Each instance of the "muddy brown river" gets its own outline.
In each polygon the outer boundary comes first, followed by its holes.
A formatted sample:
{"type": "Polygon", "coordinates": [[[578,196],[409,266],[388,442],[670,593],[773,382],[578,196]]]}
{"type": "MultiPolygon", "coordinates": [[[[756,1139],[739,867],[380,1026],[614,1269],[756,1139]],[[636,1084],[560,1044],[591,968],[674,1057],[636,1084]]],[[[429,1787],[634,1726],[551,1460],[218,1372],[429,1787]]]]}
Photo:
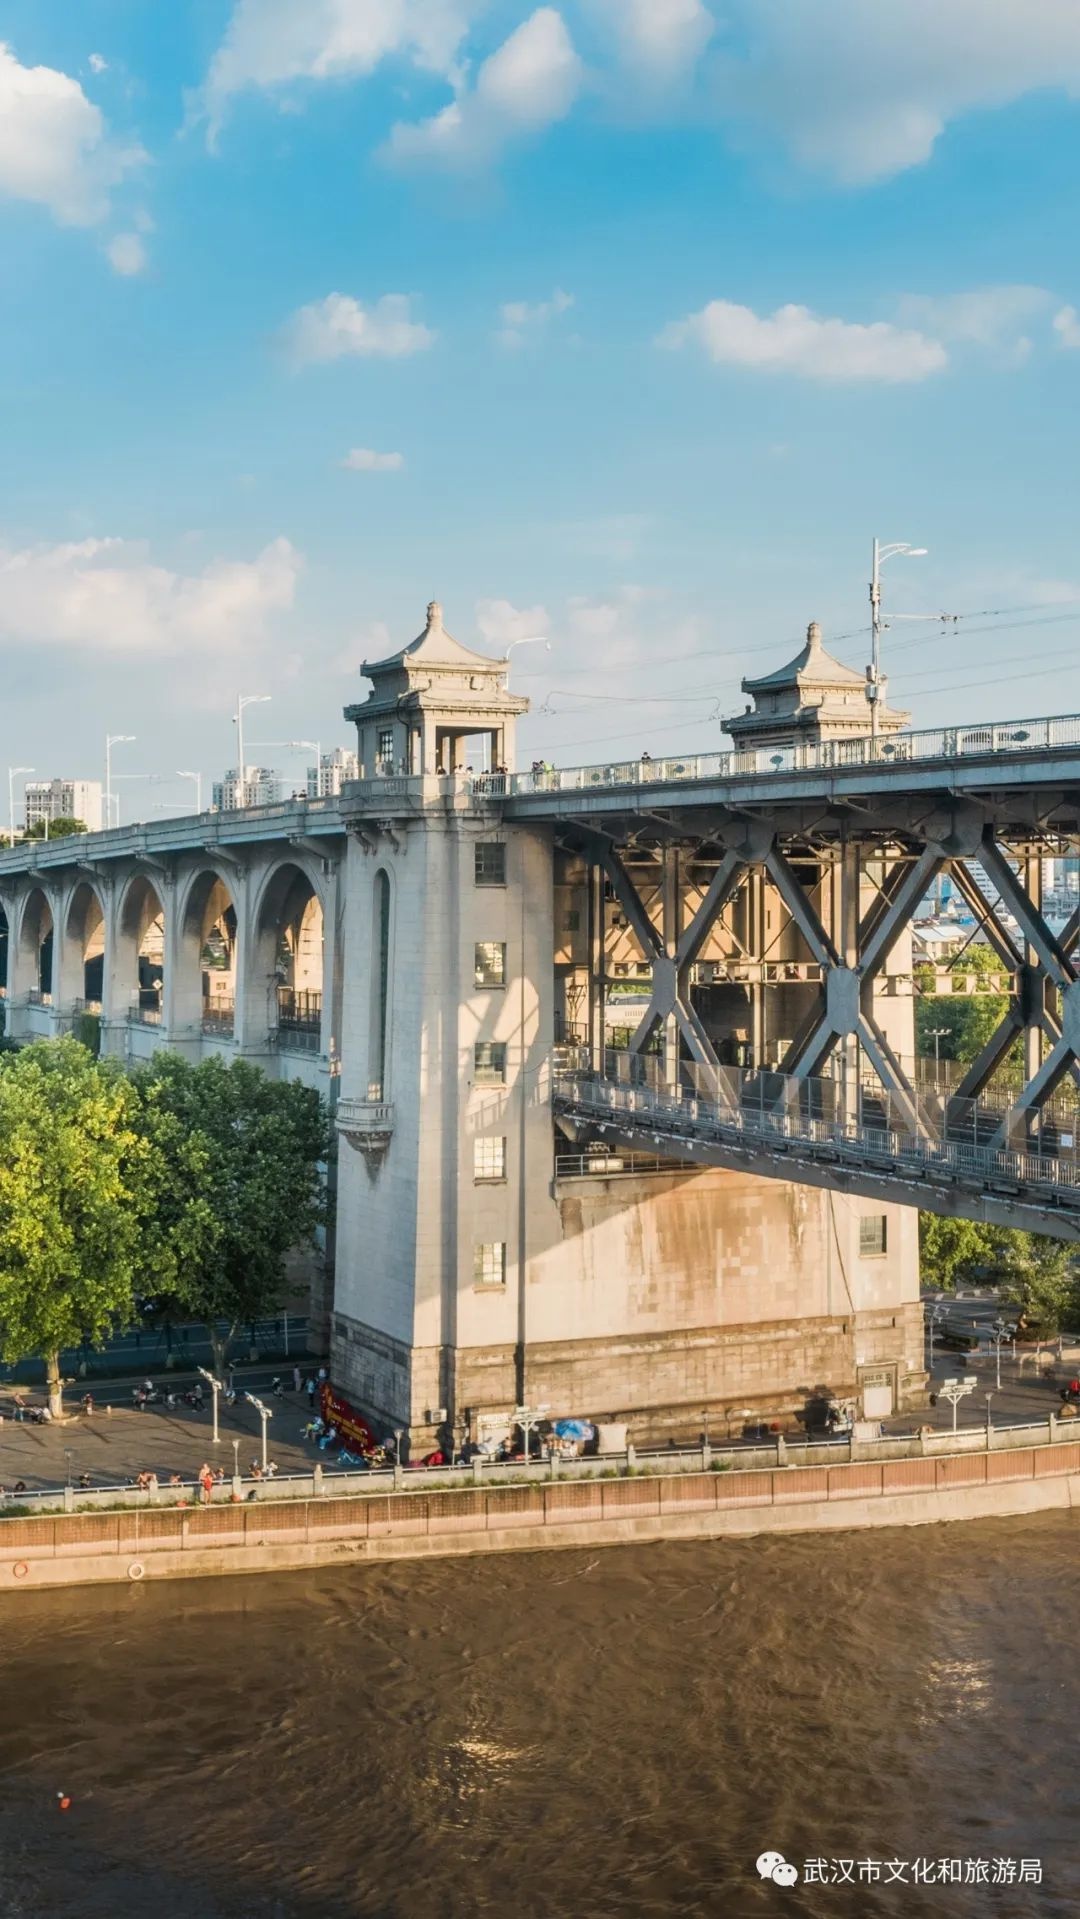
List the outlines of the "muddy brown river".
{"type": "Polygon", "coordinates": [[[841,1536],[657,1545],[4,1597],[0,1605],[0,1912],[4,1919],[106,1919],[143,1912],[159,1919],[404,1919],[609,1919],[686,1914],[1000,1915],[1073,1915],[1080,1911],[1080,1654],[1077,1649],[1079,1524],[1059,1515],[841,1536]],[[797,1885],[758,1878],[754,1860],[771,1850],[799,1869],[797,1885]],[[851,1862],[853,1878],[805,1883],[806,1861],[851,1862]],[[896,1876],[896,1862],[934,1864],[933,1880],[896,1876]],[[954,1862],[985,1881],[942,1878],[939,1862],[954,1862]]]}

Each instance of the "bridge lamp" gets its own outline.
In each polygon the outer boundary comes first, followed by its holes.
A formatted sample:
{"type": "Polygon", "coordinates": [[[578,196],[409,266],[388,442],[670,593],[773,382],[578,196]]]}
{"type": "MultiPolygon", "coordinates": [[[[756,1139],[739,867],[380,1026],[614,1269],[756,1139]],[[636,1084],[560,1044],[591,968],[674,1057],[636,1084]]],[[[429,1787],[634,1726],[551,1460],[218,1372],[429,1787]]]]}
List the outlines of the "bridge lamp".
{"type": "Polygon", "coordinates": [[[928,549],[916,547],[904,542],[893,542],[882,545],[876,537],[873,542],[873,568],[870,586],[870,598],[872,617],[872,662],[867,682],[867,696],[871,709],[871,739],[876,742],[879,728],[878,707],[884,685],[880,669],[880,641],[882,628],[880,571],[883,564],[895,557],[926,557],[928,549]]]}
{"type": "Polygon", "coordinates": [[[269,703],[273,696],[238,695],[234,723],[237,728],[237,741],[240,805],[243,806],[246,796],[246,776],[243,735],[243,713],[247,706],[257,703],[269,703]]]}
{"type": "Polygon", "coordinates": [[[202,811],[201,802],[201,772],[186,770],[177,770],[175,777],[193,781],[195,785],[196,813],[200,815],[202,811]]]}
{"type": "Polygon", "coordinates": [[[34,773],[35,768],[31,766],[15,766],[8,769],[9,797],[10,845],[14,848],[15,834],[14,782],[17,775],[34,773]]]}
{"type": "Polygon", "coordinates": [[[204,1367],[199,1366],[195,1369],[201,1377],[207,1381],[211,1388],[212,1396],[213,1421],[212,1444],[219,1444],[218,1405],[219,1394],[223,1388],[223,1383],[217,1377],[204,1367]]]}
{"type": "Polygon", "coordinates": [[[942,1037],[947,1037],[950,1029],[936,1028],[929,1030],[929,1036],[934,1042],[935,1078],[935,1087],[938,1083],[940,1063],[940,1051],[939,1042],[942,1037]]]}
{"type": "Polygon", "coordinates": [[[107,735],[105,760],[106,782],[105,802],[107,815],[106,824],[111,827],[114,823],[113,818],[113,806],[115,800],[118,810],[118,798],[112,791],[111,757],[112,749],[116,744],[133,743],[137,736],[123,735],[107,735]]]}
{"type": "Polygon", "coordinates": [[[551,649],[550,640],[545,636],[524,636],[510,642],[506,649],[504,657],[505,663],[509,662],[510,655],[516,647],[527,644],[542,644],[550,653],[551,649]]]}
{"type": "Polygon", "coordinates": [[[268,1463],[267,1444],[267,1423],[272,1416],[272,1409],[268,1408],[258,1397],[249,1392],[245,1392],[244,1396],[255,1408],[260,1415],[261,1425],[262,1467],[264,1474],[268,1463]]]}

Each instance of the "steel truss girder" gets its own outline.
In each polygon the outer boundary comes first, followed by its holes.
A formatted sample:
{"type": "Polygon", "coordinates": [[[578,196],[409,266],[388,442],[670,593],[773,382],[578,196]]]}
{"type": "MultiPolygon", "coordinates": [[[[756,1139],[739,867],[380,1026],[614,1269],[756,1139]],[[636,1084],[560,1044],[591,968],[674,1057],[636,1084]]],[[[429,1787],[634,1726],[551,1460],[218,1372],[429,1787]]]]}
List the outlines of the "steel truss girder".
{"type": "Polygon", "coordinates": [[[670,953],[662,935],[658,933],[623,862],[612,842],[595,838],[590,843],[590,853],[604,871],[643,950],[652,963],[652,983],[649,1004],[628,1044],[631,1053],[643,1053],[658,1026],[673,1017],[695,1063],[715,1070],[718,1090],[721,1084],[720,1061],[689,995],[689,971],[721,912],[740,881],[747,862],[742,855],[729,851],[723,855],[704,897],[687,927],[680,933],[670,953]]]}

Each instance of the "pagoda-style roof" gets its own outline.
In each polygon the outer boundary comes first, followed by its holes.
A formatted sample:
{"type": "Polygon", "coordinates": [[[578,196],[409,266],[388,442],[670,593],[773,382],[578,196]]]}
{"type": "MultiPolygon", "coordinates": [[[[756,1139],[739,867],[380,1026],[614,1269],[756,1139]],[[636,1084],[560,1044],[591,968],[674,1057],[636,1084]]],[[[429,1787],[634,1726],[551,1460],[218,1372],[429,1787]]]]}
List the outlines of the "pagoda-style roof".
{"type": "Polygon", "coordinates": [[[818,621],[809,624],[805,645],[793,659],[770,674],[754,679],[742,679],[742,690],[753,695],[760,691],[796,688],[804,685],[866,688],[864,675],[844,665],[827,652],[822,643],[822,630],[818,621]]]}
{"type": "Polygon", "coordinates": [[[376,681],[385,674],[404,667],[429,667],[471,672],[484,671],[491,673],[504,671],[506,659],[495,659],[465,646],[448,633],[444,627],[442,606],[434,600],[427,607],[427,620],[423,632],[395,654],[377,662],[362,662],[361,673],[376,681]]]}
{"type": "MultiPolygon", "coordinates": [[[[767,747],[784,748],[797,743],[856,737],[870,733],[872,717],[864,675],[835,659],[823,646],[820,623],[809,624],[805,645],[791,661],[769,674],[741,682],[742,690],[753,697],[753,706],[723,722],[739,748],[767,747]]],[[[896,733],[906,724],[910,716],[878,702],[876,727],[883,734],[896,733]]]]}

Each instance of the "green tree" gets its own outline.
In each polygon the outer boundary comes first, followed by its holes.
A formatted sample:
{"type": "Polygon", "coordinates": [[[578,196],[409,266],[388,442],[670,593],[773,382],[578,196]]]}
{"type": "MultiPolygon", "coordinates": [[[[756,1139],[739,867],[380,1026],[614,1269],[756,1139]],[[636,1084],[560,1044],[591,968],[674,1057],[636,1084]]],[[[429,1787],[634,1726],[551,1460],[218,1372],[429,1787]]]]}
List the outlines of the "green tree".
{"type": "Polygon", "coordinates": [[[1000,1276],[1003,1296],[1027,1316],[1031,1324],[1047,1335],[1080,1324],[1080,1279],[1077,1272],[1075,1252],[1070,1244],[1042,1235],[1017,1232],[1002,1235],[1000,1276]]]}
{"type": "Polygon", "coordinates": [[[152,1136],[168,1167],[165,1186],[169,1206],[181,1210],[189,1176],[187,1155],[194,1151],[200,1158],[199,1188],[214,1223],[211,1231],[193,1230],[193,1243],[181,1257],[175,1231],[168,1242],[177,1255],[153,1284],[153,1298],[207,1324],[219,1373],[225,1364],[229,1342],[239,1325],[279,1309],[285,1292],[285,1255],[313,1239],[325,1215],[324,1165],[332,1142],[326,1111],[317,1093],[295,1082],[272,1080],[250,1063],[213,1057],[195,1066],[178,1056],[162,1053],[137,1077],[144,1113],[153,1114],[152,1136]],[[216,1329],[221,1321],[229,1328],[223,1340],[216,1329]]]}
{"type": "Polygon", "coordinates": [[[921,1283],[951,1290],[975,1278],[976,1274],[995,1264],[1001,1235],[992,1228],[969,1220],[921,1213],[919,1223],[921,1283]]]}
{"type": "Polygon", "coordinates": [[[939,1029],[939,1058],[968,1064],[976,1058],[1008,1012],[1009,996],[994,990],[994,975],[999,977],[1008,969],[989,945],[974,943],[950,969],[954,983],[959,984],[974,975],[976,992],[933,993],[933,968],[917,965],[914,973],[916,992],[914,1012],[916,1054],[931,1059],[935,1054],[934,1030],[939,1029]]]}
{"type": "Polygon", "coordinates": [[[97,1062],[72,1039],[37,1043],[0,1058],[0,1350],[8,1363],[33,1354],[44,1358],[50,1409],[56,1417],[61,1411],[60,1349],[87,1340],[98,1344],[112,1329],[133,1319],[149,1155],[137,1126],[136,1090],[118,1069],[97,1062]]]}
{"type": "Polygon", "coordinates": [[[25,838],[29,840],[58,839],[86,833],[88,829],[86,823],[74,817],[62,816],[48,822],[41,820],[35,821],[26,831],[25,838]]]}

